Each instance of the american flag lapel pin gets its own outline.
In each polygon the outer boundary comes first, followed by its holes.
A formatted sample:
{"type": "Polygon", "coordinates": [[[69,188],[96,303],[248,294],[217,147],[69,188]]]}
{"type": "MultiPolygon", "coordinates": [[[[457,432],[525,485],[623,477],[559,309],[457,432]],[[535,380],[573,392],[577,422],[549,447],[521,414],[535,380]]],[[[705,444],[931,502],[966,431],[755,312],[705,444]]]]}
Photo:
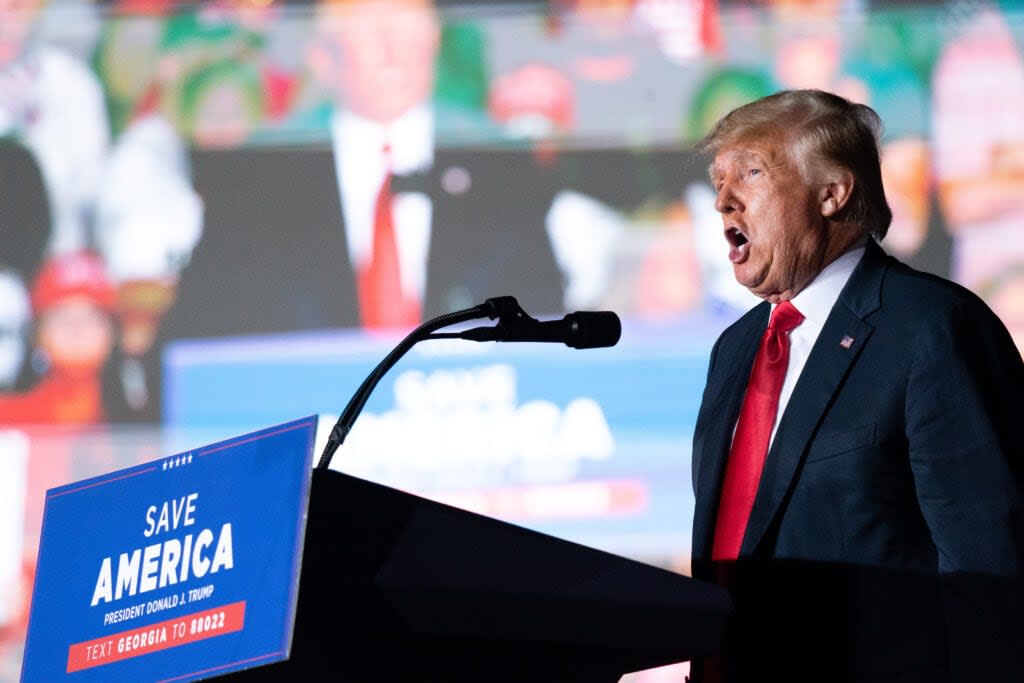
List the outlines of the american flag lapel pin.
{"type": "Polygon", "coordinates": [[[852,337],[848,335],[844,335],[842,339],[839,344],[840,347],[844,349],[850,349],[855,341],[852,337]]]}

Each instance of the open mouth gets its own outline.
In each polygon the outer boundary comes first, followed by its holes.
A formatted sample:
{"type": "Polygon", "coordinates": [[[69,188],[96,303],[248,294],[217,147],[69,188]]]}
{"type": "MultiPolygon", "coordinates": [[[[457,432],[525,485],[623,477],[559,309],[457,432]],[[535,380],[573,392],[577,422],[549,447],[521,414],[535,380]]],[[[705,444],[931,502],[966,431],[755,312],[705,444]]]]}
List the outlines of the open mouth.
{"type": "Polygon", "coordinates": [[[746,259],[749,248],[749,240],[740,229],[734,227],[730,227],[725,230],[725,236],[730,246],[729,259],[734,263],[739,263],[746,259]]]}
{"type": "Polygon", "coordinates": [[[737,228],[731,227],[726,230],[726,238],[732,247],[740,247],[748,243],[746,236],[737,228]]]}

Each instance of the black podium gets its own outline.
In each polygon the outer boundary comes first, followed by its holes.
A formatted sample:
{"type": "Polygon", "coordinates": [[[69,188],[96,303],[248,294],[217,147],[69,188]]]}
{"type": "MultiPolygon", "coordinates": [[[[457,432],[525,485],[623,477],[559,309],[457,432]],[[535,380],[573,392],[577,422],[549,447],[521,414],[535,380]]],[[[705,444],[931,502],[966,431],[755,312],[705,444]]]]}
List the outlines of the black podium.
{"type": "Polygon", "coordinates": [[[597,550],[558,539],[332,471],[315,470],[313,479],[292,648],[289,660],[220,677],[230,681],[530,682],[616,681],[622,674],[697,657],[717,650],[730,604],[724,589],[597,550]]]}

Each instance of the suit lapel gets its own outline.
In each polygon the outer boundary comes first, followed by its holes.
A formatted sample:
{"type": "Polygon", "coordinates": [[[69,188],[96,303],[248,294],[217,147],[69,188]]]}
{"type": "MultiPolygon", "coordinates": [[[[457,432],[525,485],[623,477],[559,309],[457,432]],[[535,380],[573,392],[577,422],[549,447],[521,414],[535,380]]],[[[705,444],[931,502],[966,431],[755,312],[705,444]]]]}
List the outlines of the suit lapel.
{"type": "Polygon", "coordinates": [[[808,445],[834,396],[868,340],[874,328],[863,319],[879,307],[881,282],[886,268],[886,256],[874,241],[870,239],[865,255],[839,297],[813,347],[785,411],[767,458],[740,553],[744,555],[753,554],[779,510],[793,482],[808,445]]]}
{"type": "Polygon", "coordinates": [[[770,306],[765,302],[751,312],[737,349],[722,353],[721,363],[731,356],[731,364],[721,373],[712,373],[705,395],[720,397],[710,406],[699,442],[694,444],[694,485],[697,504],[694,512],[693,557],[708,560],[711,554],[711,543],[724,471],[732,436],[755,356],[768,321],[770,306]]]}

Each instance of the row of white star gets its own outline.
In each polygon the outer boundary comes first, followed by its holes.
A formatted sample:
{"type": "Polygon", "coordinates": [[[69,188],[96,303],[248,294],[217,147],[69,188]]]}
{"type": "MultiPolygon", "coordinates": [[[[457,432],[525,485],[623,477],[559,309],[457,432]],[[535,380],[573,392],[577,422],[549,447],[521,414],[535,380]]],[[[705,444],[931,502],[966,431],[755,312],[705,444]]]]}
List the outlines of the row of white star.
{"type": "Polygon", "coordinates": [[[191,463],[193,458],[192,453],[185,456],[179,456],[163,461],[161,470],[165,470],[170,469],[191,463]]]}

